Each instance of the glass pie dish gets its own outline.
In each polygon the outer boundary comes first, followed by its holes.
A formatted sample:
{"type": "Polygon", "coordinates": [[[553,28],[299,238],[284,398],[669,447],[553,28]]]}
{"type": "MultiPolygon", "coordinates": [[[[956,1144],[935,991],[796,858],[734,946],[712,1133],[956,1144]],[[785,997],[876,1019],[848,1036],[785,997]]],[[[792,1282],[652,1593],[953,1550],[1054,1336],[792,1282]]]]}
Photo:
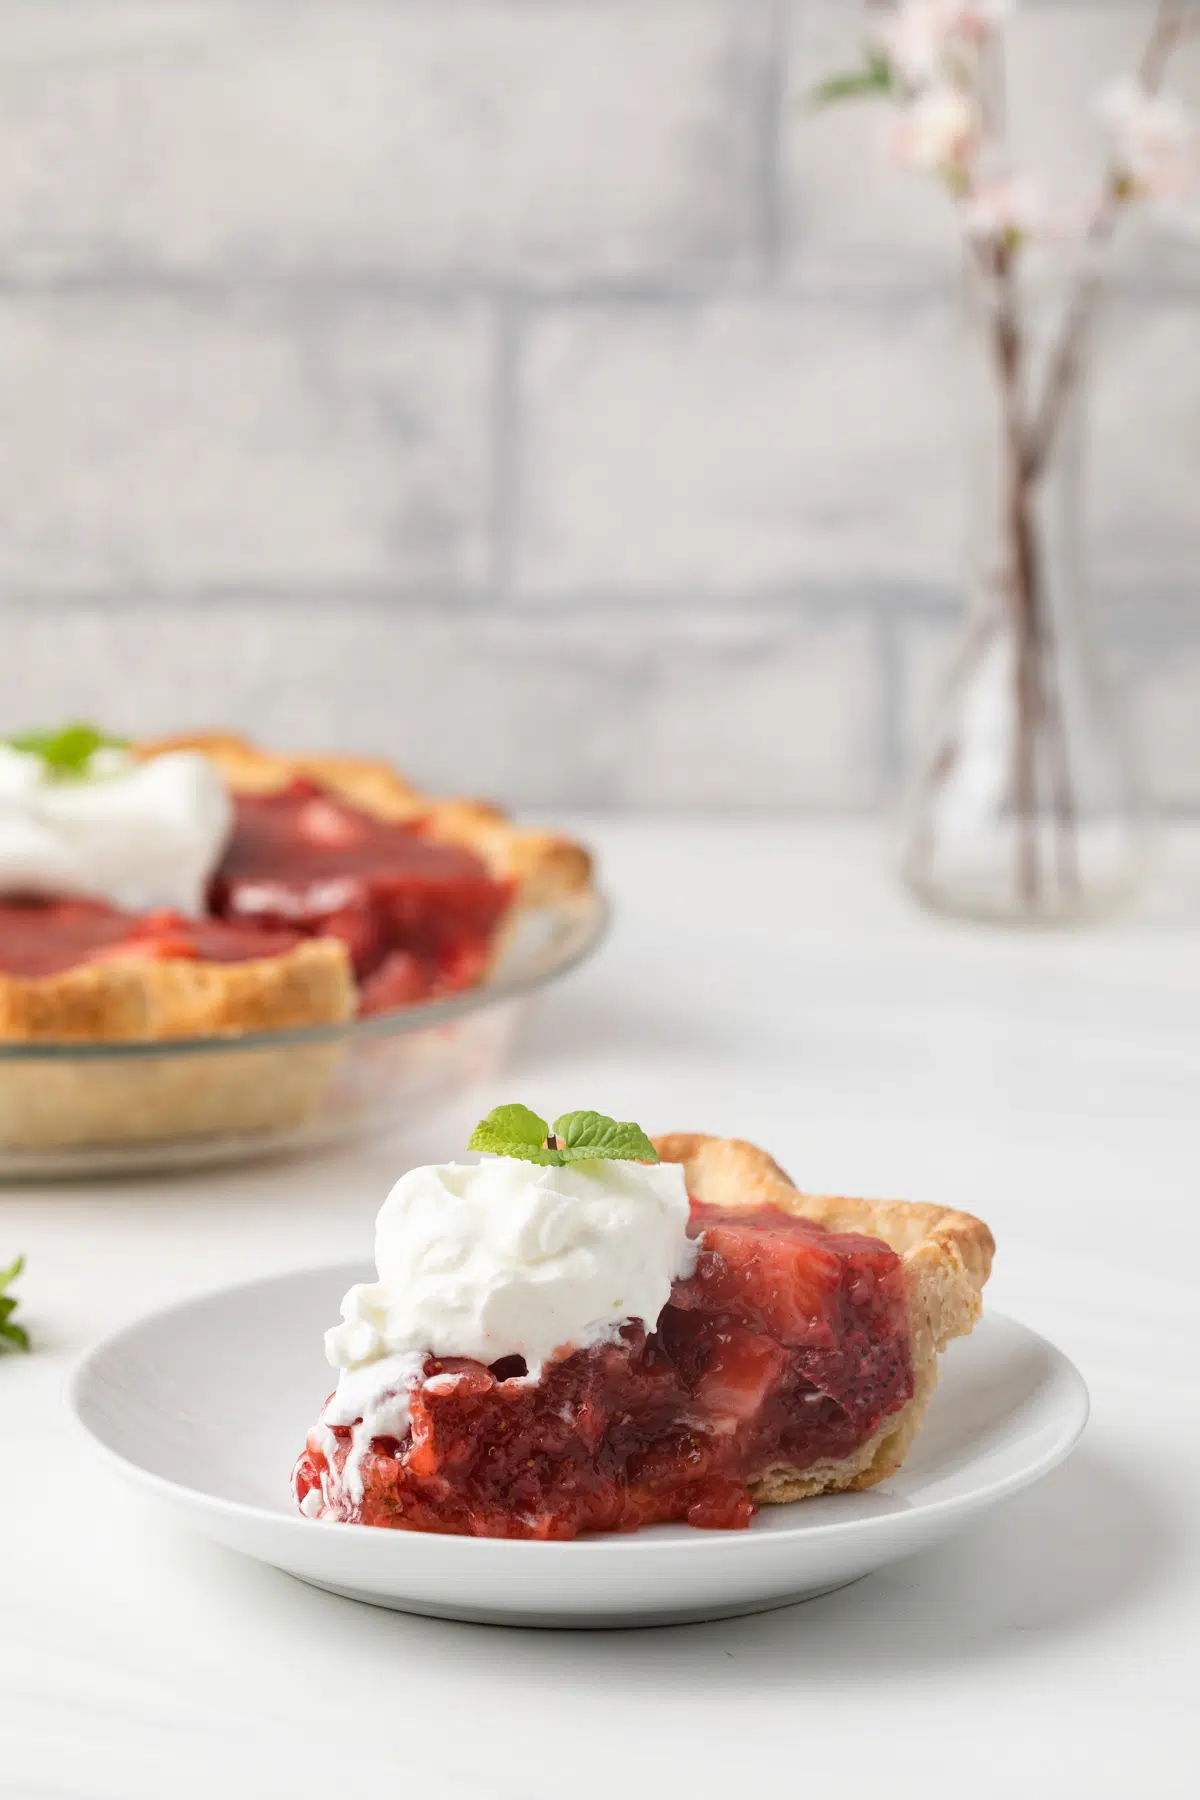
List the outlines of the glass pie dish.
{"type": "Polygon", "coordinates": [[[241,1035],[99,1043],[0,1043],[0,1179],[56,1178],[152,1169],[180,1169],[323,1145],[402,1125],[500,1069],[531,997],[572,970],[597,947],[606,929],[609,908],[591,888],[524,910],[499,962],[483,983],[462,993],[337,1024],[241,1035]]]}

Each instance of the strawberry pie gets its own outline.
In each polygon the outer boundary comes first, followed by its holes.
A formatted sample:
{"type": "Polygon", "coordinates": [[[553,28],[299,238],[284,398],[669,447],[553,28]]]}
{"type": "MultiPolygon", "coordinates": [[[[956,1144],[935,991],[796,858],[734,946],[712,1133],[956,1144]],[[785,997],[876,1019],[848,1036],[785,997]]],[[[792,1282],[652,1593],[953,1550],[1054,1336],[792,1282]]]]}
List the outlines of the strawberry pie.
{"type": "MultiPolygon", "coordinates": [[[[209,734],[133,745],[113,741],[86,725],[32,734],[0,744],[0,1046],[96,1045],[238,1038],[324,1026],[454,995],[481,983],[493,967],[522,911],[589,892],[590,860],[582,847],[551,834],[520,829],[486,803],[424,797],[385,763],[349,757],[274,755],[236,737],[209,734]]],[[[34,1149],[291,1126],[310,1116],[328,1089],[340,1050],[329,1032],[319,1041],[258,1050],[249,1062],[212,1056],[139,1063],[0,1057],[0,1146],[34,1149]]]]}
{"type": "Polygon", "coordinates": [[[20,739],[0,750],[0,1038],[71,1041],[232,1033],[321,1024],[455,994],[484,979],[519,908],[588,888],[591,868],[585,851],[564,839],[518,829],[482,802],[430,800],[407,785],[387,764],[351,758],[274,756],[238,738],[204,735],[119,748],[84,726],[49,737],[20,739]]]}
{"type": "Polygon", "coordinates": [[[294,1470],[295,1497],[305,1516],[402,1529],[490,1536],[559,1539],[673,1521],[720,1530],[747,1526],[759,1505],[877,1483],[896,1471],[918,1431],[936,1381],[938,1351],[974,1325],[993,1253],[990,1233],[970,1215],[937,1208],[802,1194],[765,1153],[746,1143],[685,1134],[649,1141],[594,1114],[574,1114],[547,1133],[541,1151],[561,1162],[531,1161],[536,1127],[493,1161],[412,1171],[397,1184],[378,1218],[378,1281],[350,1291],[326,1345],[340,1379],[294,1470]]]}

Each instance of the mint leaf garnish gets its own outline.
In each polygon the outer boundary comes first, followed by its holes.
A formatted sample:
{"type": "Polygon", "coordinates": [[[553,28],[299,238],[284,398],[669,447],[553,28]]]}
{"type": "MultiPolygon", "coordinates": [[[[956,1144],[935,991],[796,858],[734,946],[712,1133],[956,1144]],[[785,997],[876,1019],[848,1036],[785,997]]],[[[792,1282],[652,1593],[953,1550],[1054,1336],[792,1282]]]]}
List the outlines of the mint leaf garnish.
{"type": "Polygon", "coordinates": [[[13,1351],[28,1351],[30,1347],[28,1335],[24,1328],[12,1322],[11,1317],[17,1306],[17,1300],[5,1291],[9,1285],[24,1269],[24,1258],[19,1256],[8,1268],[0,1271],[0,1352],[13,1351]]]}
{"type": "Polygon", "coordinates": [[[86,775],[91,757],[99,750],[109,748],[126,749],[129,740],[108,734],[87,722],[75,722],[52,732],[32,730],[7,738],[6,743],[15,750],[40,757],[57,777],[65,779],[79,779],[86,775]]]}
{"type": "Polygon", "coordinates": [[[561,1155],[564,1161],[572,1161],[597,1158],[657,1162],[657,1154],[651,1141],[636,1123],[616,1121],[604,1115],[591,1111],[577,1111],[561,1116],[555,1123],[555,1132],[562,1145],[561,1155]]]}
{"type": "Polygon", "coordinates": [[[514,1104],[495,1108],[474,1130],[469,1141],[470,1149],[551,1166],[596,1159],[657,1162],[655,1148],[640,1127],[630,1122],[620,1122],[593,1111],[577,1111],[563,1115],[555,1122],[553,1133],[545,1120],[524,1106],[514,1104]]]}
{"type": "Polygon", "coordinates": [[[495,1107],[472,1133],[468,1143],[468,1149],[517,1158],[545,1165],[559,1165],[564,1160],[558,1149],[547,1145],[551,1135],[549,1123],[519,1103],[495,1107]]]}

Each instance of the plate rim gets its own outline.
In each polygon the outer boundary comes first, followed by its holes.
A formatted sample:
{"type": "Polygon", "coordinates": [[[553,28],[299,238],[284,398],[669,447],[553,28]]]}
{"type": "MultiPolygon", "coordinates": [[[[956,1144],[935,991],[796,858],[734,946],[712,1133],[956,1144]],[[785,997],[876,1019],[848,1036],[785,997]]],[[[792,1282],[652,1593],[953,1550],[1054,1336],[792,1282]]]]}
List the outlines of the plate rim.
{"type": "MultiPolygon", "coordinates": [[[[102,1359],[127,1339],[168,1319],[222,1299],[263,1288],[367,1266],[369,1259],[302,1266],[211,1288],[140,1314],[102,1335],[77,1358],[65,1386],[63,1399],[73,1424],[99,1456],[134,1485],[189,1507],[295,1534],[328,1527],[328,1523],[221,1496],[159,1474],[130,1459],[104,1440],[84,1418],[82,1390],[102,1359]]],[[[433,1550],[433,1554],[494,1556],[498,1552],[564,1555],[696,1553],[701,1545],[740,1549],[741,1554],[754,1555],[749,1545],[774,1546],[791,1534],[829,1543],[887,1527],[888,1515],[779,1525],[768,1531],[695,1531],[684,1537],[659,1537],[652,1531],[586,1533],[570,1541],[505,1538],[383,1530],[377,1527],[337,1521],[339,1537],[351,1533],[355,1542],[393,1542],[405,1548],[383,1554],[414,1554],[414,1545],[475,1546],[475,1550],[433,1550]]],[[[1056,1382],[1070,1400],[1070,1417],[1051,1446],[1035,1459],[969,1494],[911,1503],[911,1510],[931,1520],[947,1512],[964,1514],[1002,1500],[1041,1479],[1068,1458],[1087,1426],[1092,1401],[1084,1376],[1071,1358],[1047,1337],[1007,1312],[988,1308],[979,1323],[995,1320],[1014,1327],[1044,1351],[1056,1382]]],[[[804,1500],[770,1508],[776,1518],[806,1504],[804,1500]]]]}

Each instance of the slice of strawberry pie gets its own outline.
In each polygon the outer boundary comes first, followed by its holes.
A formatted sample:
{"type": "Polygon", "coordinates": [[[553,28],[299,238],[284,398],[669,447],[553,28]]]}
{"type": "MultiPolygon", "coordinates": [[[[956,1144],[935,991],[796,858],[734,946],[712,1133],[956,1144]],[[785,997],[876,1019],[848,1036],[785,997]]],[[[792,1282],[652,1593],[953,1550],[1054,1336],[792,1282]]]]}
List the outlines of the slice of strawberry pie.
{"type": "Polygon", "coordinates": [[[897,1469],[917,1433],[936,1383],[937,1353],[976,1320],[994,1246],[986,1226],[968,1215],[935,1207],[803,1195],[765,1153],[746,1143],[687,1134],[656,1139],[593,1114],[568,1114],[551,1132],[524,1107],[491,1114],[471,1144],[501,1151],[494,1161],[413,1170],[397,1183],[379,1215],[376,1244],[379,1281],[350,1290],[326,1347],[341,1377],[294,1471],[295,1496],[305,1516],[444,1533],[558,1539],[673,1520],[717,1529],[746,1526],[758,1505],[877,1483],[897,1469]]]}

